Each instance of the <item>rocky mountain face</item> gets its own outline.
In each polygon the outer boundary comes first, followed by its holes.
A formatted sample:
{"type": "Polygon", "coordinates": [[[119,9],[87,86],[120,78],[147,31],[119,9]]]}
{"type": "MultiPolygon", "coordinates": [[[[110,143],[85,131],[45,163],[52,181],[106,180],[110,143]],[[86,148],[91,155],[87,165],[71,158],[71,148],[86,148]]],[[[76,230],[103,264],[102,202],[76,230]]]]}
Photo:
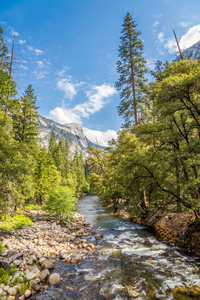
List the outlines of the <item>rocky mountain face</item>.
{"type": "MultiPolygon", "coordinates": [[[[72,155],[74,154],[76,149],[76,144],[78,147],[78,149],[82,151],[84,157],[88,156],[87,155],[87,147],[97,147],[97,145],[96,145],[89,140],[88,140],[83,131],[83,128],[79,125],[75,123],[70,123],[63,125],[55,122],[42,116],[40,116],[38,120],[40,129],[40,143],[47,148],[48,148],[50,137],[52,132],[54,131],[57,141],[58,141],[60,137],[63,137],[63,139],[67,138],[69,142],[70,146],[70,150],[72,155]]],[[[99,147],[102,148],[104,147],[99,147]]]]}
{"type": "MultiPolygon", "coordinates": [[[[200,55],[200,41],[198,42],[192,46],[182,51],[183,58],[186,60],[192,59],[193,60],[197,60],[200,55]]],[[[179,54],[174,61],[177,62],[179,62],[181,59],[179,54]]]]}

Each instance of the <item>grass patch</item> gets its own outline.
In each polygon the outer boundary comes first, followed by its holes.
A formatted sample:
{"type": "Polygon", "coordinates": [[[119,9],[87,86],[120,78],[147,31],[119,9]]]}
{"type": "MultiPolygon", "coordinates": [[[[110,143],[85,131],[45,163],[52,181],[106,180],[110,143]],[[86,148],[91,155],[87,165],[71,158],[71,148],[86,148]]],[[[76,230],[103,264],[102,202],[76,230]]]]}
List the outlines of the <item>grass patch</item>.
{"type": "Polygon", "coordinates": [[[38,210],[42,209],[42,206],[41,206],[34,204],[28,204],[30,205],[26,205],[25,208],[28,210],[38,210]]]}
{"type": "Polygon", "coordinates": [[[4,268],[0,268],[0,284],[3,284],[1,283],[7,284],[9,279],[9,276],[13,276],[16,272],[17,271],[15,265],[13,265],[11,269],[5,270],[4,268]]]}
{"type": "Polygon", "coordinates": [[[0,223],[0,228],[4,229],[5,230],[9,230],[7,231],[14,229],[21,229],[24,225],[31,226],[33,223],[30,217],[22,215],[17,215],[13,217],[11,217],[7,216],[6,221],[4,215],[2,218],[3,222],[0,223]]]}

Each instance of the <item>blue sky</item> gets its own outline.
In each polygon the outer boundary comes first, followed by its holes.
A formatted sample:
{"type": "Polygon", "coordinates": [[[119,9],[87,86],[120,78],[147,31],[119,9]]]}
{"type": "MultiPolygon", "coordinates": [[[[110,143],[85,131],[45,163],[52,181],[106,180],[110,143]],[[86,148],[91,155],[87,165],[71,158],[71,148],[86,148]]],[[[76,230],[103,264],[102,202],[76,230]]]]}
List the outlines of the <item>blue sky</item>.
{"type": "Polygon", "coordinates": [[[125,15],[129,11],[138,26],[136,28],[142,32],[141,36],[144,46],[144,54],[149,68],[153,68],[156,61],[174,60],[176,53],[176,47],[172,31],[174,28],[178,37],[182,50],[200,40],[200,0],[142,0],[138,1],[128,0],[39,0],[1,0],[0,23],[4,31],[4,37],[10,52],[12,43],[13,34],[15,34],[15,54],[14,77],[18,85],[18,89],[20,96],[28,85],[32,84],[38,99],[39,113],[61,123],[77,122],[82,126],[89,139],[97,139],[99,143],[105,145],[108,140],[115,136],[123,121],[118,115],[117,107],[120,101],[119,95],[114,86],[118,78],[116,70],[116,63],[118,59],[118,48],[120,43],[121,27],[125,15]]]}

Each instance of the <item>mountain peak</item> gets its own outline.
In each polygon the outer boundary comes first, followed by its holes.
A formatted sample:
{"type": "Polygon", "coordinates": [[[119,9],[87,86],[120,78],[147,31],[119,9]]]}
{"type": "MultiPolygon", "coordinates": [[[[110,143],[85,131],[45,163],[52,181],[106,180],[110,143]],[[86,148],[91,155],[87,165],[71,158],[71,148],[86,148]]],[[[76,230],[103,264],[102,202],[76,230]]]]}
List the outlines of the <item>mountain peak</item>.
{"type": "MultiPolygon", "coordinates": [[[[85,135],[83,129],[79,124],[75,123],[67,123],[63,125],[53,121],[45,117],[41,116],[40,116],[38,120],[39,125],[40,129],[40,143],[47,148],[48,148],[50,137],[52,132],[54,132],[56,137],[57,142],[61,136],[64,139],[68,139],[72,156],[74,155],[76,150],[76,146],[78,146],[79,151],[82,151],[84,157],[88,156],[87,155],[87,148],[90,147],[97,147],[97,145],[96,145],[90,141],[88,139],[85,135]]],[[[105,147],[99,147],[103,149],[105,147]]]]}

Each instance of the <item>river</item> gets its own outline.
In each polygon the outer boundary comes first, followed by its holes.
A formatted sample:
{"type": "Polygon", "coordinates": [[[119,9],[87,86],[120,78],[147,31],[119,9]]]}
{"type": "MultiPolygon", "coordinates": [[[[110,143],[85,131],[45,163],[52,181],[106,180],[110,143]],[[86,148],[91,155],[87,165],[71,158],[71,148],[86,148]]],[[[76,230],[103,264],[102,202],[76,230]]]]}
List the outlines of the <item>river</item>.
{"type": "Polygon", "coordinates": [[[160,299],[164,300],[177,299],[183,300],[190,299],[200,299],[187,297],[181,295],[180,298],[174,298],[171,291],[178,286],[200,286],[199,259],[188,255],[182,250],[177,247],[172,247],[164,243],[159,241],[149,232],[147,228],[124,221],[111,215],[99,202],[97,196],[88,196],[79,200],[78,205],[78,210],[86,219],[91,225],[97,233],[102,233],[104,238],[96,243],[94,236],[90,237],[90,241],[98,246],[96,253],[77,265],[68,265],[57,259],[55,262],[56,267],[55,271],[60,273],[63,279],[59,287],[50,289],[38,296],[37,299],[73,299],[94,300],[113,299],[117,300],[124,299],[131,299],[124,290],[127,286],[139,294],[136,299],[141,300],[160,299]],[[74,287],[74,291],[64,291],[66,286],[74,287]],[[74,274],[65,278],[66,272],[74,274]]]}

